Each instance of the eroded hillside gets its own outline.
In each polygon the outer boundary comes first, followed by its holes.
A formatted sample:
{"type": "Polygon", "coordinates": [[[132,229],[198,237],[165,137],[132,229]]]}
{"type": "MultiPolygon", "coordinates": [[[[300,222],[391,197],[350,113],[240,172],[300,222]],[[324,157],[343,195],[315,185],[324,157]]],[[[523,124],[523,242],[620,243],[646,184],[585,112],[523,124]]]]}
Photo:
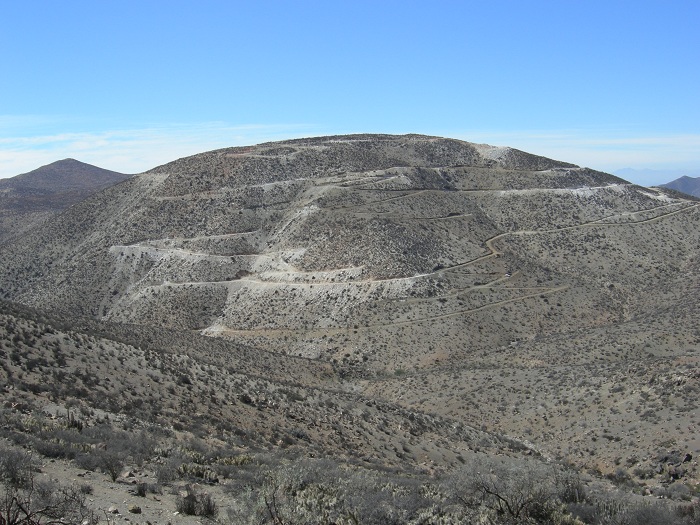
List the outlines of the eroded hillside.
{"type": "MultiPolygon", "coordinates": [[[[610,175],[513,150],[432,137],[361,135],[297,140],[215,151],[182,159],[136,176],[66,211],[54,221],[29,233],[0,254],[0,296],[64,316],[87,316],[98,322],[141,326],[140,330],[208,337],[216,346],[194,344],[201,356],[259,351],[276,365],[246,373],[275,383],[284,370],[311,401],[293,418],[308,428],[329,417],[319,406],[342,406],[331,390],[383,403],[376,414],[398,409],[410,420],[411,410],[530,443],[545,456],[610,473],[622,466],[638,479],[669,480],[668,466],[657,460],[673,451],[696,454],[696,394],[700,386],[698,312],[700,209],[697,202],[663,190],[641,188],[610,175]]],[[[356,419],[358,437],[341,453],[376,454],[371,429],[356,419]]],[[[432,460],[447,467],[455,463],[452,436],[432,460]]],[[[253,417],[219,409],[223,420],[252,425],[253,417]]],[[[681,482],[695,483],[695,468],[685,468],[681,482]]],[[[328,444],[333,440],[319,430],[313,441],[328,444]]],[[[172,341],[173,354],[185,354],[177,338],[172,341]]],[[[375,409],[367,409],[371,428],[375,409]]],[[[401,460],[420,461],[401,452],[401,460]]],[[[278,391],[272,382],[260,389],[278,391]]]]}

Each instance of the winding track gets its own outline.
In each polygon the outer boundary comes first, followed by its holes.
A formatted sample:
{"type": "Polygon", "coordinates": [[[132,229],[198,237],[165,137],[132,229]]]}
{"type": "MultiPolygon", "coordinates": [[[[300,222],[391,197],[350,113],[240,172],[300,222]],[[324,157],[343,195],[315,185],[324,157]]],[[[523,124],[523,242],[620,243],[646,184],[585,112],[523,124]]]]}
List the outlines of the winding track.
{"type": "MultiPolygon", "coordinates": [[[[243,335],[263,335],[304,333],[308,336],[346,332],[350,330],[365,331],[381,328],[406,326],[423,322],[429,322],[464,315],[510,303],[547,294],[552,294],[568,289],[568,285],[558,287],[540,287],[537,292],[490,303],[474,308],[457,310],[450,313],[424,317],[410,320],[354,327],[314,329],[310,330],[287,328],[274,329],[246,330],[221,329],[221,333],[243,335]]],[[[647,219],[638,221],[621,223],[593,221],[576,225],[547,230],[526,230],[499,234],[485,241],[486,246],[490,253],[465,262],[428,273],[387,280],[408,279],[413,279],[431,276],[455,270],[486,259],[495,257],[503,253],[494,246],[494,242],[511,235],[529,235],[553,233],[586,227],[601,226],[632,226],[656,222],[668,217],[699,207],[700,203],[688,205],[682,208],[647,219]]],[[[615,216],[631,216],[667,207],[669,205],[663,205],[655,208],[621,214],[615,216]]],[[[482,288],[490,287],[497,283],[509,278],[504,276],[485,285],[478,285],[482,288]]],[[[423,299],[436,301],[439,297],[423,299]]],[[[463,292],[470,289],[460,289],[457,293],[463,292]]]]}
{"type": "MultiPolygon", "coordinates": [[[[524,230],[500,233],[484,241],[487,253],[476,258],[432,271],[411,276],[382,279],[368,279],[342,282],[332,281],[299,282],[287,281],[271,281],[247,277],[230,281],[165,283],[161,286],[170,286],[239,283],[264,286],[285,286],[307,288],[314,286],[334,286],[350,284],[355,285],[423,279],[451,272],[504,254],[494,244],[511,235],[537,235],[554,233],[592,227],[622,227],[653,223],[699,207],[700,203],[690,204],[653,217],[636,221],[622,222],[610,222],[614,218],[632,217],[671,207],[677,208],[680,203],[671,203],[648,209],[612,215],[580,224],[544,230],[524,230]]],[[[449,318],[469,314],[493,307],[543,295],[556,293],[565,290],[567,286],[553,287],[507,288],[524,290],[530,289],[536,292],[467,309],[462,309],[443,314],[402,321],[358,327],[339,327],[307,330],[287,328],[250,330],[219,329],[224,333],[248,335],[303,333],[307,335],[337,333],[352,330],[374,330],[378,328],[397,327],[449,318]]],[[[402,191],[401,195],[366,203],[328,208],[346,210],[415,196],[433,190],[381,190],[385,191],[402,191]]],[[[160,252],[176,253],[183,257],[189,256],[228,259],[229,257],[218,256],[176,248],[170,249],[151,246],[143,247],[160,252]]],[[[488,283],[454,291],[448,295],[455,295],[472,289],[492,287],[512,278],[506,274],[488,283]]],[[[448,220],[454,218],[471,216],[469,214],[434,217],[411,218],[407,220],[448,220]]],[[[434,301],[445,296],[409,299],[418,302],[434,301]]],[[[498,192],[502,190],[469,190],[469,192],[498,192]]],[[[266,253],[249,257],[260,257],[271,258],[266,253]]],[[[291,268],[287,271],[278,274],[295,273],[291,268]]]]}

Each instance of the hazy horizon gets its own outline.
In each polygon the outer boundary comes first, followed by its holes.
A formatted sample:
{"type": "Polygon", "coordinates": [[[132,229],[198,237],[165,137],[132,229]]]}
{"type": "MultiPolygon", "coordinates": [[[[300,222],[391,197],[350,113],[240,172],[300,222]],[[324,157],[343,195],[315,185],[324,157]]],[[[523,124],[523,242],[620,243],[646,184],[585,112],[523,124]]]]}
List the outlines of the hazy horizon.
{"type": "MultiPolygon", "coordinates": [[[[627,167],[611,170],[600,170],[620,177],[631,182],[644,186],[650,186],[664,184],[673,181],[683,176],[694,177],[700,177],[700,168],[692,169],[694,168],[684,169],[681,168],[669,169],[633,168],[627,167]]],[[[178,159],[174,158],[160,162],[144,169],[134,171],[122,170],[117,169],[99,162],[88,162],[79,158],[69,157],[64,157],[41,164],[17,174],[6,177],[0,177],[0,180],[26,174],[48,165],[64,160],[71,159],[93,165],[108,170],[129,174],[135,174],[144,172],[157,166],[178,159]]],[[[568,161],[567,159],[561,158],[556,160],[568,161]]],[[[538,152],[530,151],[529,153],[539,154],[538,152]]]]}
{"type": "Polygon", "coordinates": [[[11,177],[68,157],[116,171],[135,174],[178,158],[215,149],[298,137],[355,133],[426,134],[510,147],[607,172],[623,169],[691,170],[700,168],[700,107],[697,103],[698,68],[693,68],[700,39],[694,24],[700,14],[700,4],[692,1],[631,3],[594,1],[585,3],[441,1],[430,5],[418,2],[289,3],[271,0],[259,3],[222,2],[195,3],[127,0],[118,4],[72,0],[60,3],[30,1],[5,5],[0,26],[4,76],[0,86],[0,178],[11,177]]]}

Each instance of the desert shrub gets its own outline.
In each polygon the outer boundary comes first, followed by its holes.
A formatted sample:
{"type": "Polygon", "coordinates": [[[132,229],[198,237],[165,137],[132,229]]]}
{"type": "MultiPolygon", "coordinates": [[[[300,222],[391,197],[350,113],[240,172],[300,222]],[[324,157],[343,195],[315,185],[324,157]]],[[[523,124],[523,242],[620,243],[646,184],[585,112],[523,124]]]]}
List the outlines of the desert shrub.
{"type": "Polygon", "coordinates": [[[651,479],[655,476],[655,472],[653,468],[649,467],[638,467],[633,470],[633,474],[637,477],[644,480],[647,479],[651,479]]]}
{"type": "Polygon", "coordinates": [[[574,517],[587,524],[607,523],[606,521],[602,521],[599,519],[600,513],[596,505],[588,502],[582,502],[580,503],[570,503],[567,507],[568,512],[574,517]]]}
{"type": "Polygon", "coordinates": [[[37,439],[34,442],[34,449],[40,454],[45,457],[52,458],[61,458],[74,459],[77,454],[76,450],[68,444],[60,442],[48,441],[37,439]]]}
{"type": "Polygon", "coordinates": [[[2,490],[0,497],[0,522],[4,525],[28,525],[44,523],[82,523],[88,525],[95,525],[99,520],[97,515],[85,504],[85,492],[79,488],[63,486],[52,482],[35,480],[31,456],[25,452],[13,450],[0,450],[0,483],[2,490]]]}
{"type": "Polygon", "coordinates": [[[338,497],[338,484],[335,476],[319,476],[309,468],[310,463],[291,465],[280,465],[261,473],[257,488],[244,494],[240,512],[236,520],[241,523],[306,523],[310,525],[335,522],[343,510],[342,499],[338,497]]]}
{"type": "Polygon", "coordinates": [[[12,488],[21,488],[27,486],[32,479],[32,471],[34,467],[32,463],[32,458],[30,454],[26,452],[13,449],[0,449],[0,481],[12,488]]]}
{"type": "Polygon", "coordinates": [[[689,501],[691,498],[691,490],[685,485],[678,483],[674,483],[672,484],[654,489],[654,494],[655,496],[673,500],[682,500],[689,501]]]}
{"type": "Polygon", "coordinates": [[[218,508],[216,504],[209,494],[200,494],[198,498],[198,505],[199,515],[210,518],[215,518],[218,514],[218,508]]]}
{"type": "Polygon", "coordinates": [[[217,482],[218,480],[217,473],[208,466],[196,463],[182,463],[177,470],[182,478],[198,478],[210,482],[217,482]]]}
{"type": "Polygon", "coordinates": [[[474,508],[478,507],[483,508],[486,513],[495,517],[499,516],[514,522],[525,521],[531,518],[541,519],[551,511],[548,507],[556,491],[552,481],[554,477],[552,471],[537,464],[525,464],[513,461],[509,464],[490,460],[475,460],[462,468],[453,485],[457,499],[466,506],[474,508]]]}
{"type": "Polygon", "coordinates": [[[683,523],[687,523],[689,525],[700,525],[700,502],[697,501],[687,505],[679,506],[676,513],[678,517],[683,523]]]}
{"type": "Polygon", "coordinates": [[[618,486],[633,485],[631,478],[629,474],[625,469],[618,467],[615,471],[605,476],[618,486]]]}
{"type": "Polygon", "coordinates": [[[462,509],[447,510],[440,507],[440,498],[428,495],[425,483],[420,479],[402,478],[387,472],[376,472],[357,467],[341,466],[330,460],[315,460],[305,459],[287,463],[259,464],[259,476],[253,483],[241,488],[229,510],[229,518],[233,523],[246,524],[284,524],[327,525],[332,523],[347,525],[355,524],[380,525],[419,523],[436,523],[433,517],[450,515],[450,519],[443,519],[444,523],[471,523],[471,513],[462,509]]]}
{"type": "Polygon", "coordinates": [[[145,497],[147,493],[147,485],[145,482],[141,482],[136,485],[135,494],[140,497],[145,497]]]}
{"type": "Polygon", "coordinates": [[[245,454],[233,455],[226,454],[216,457],[214,460],[214,465],[216,472],[220,477],[232,479],[239,473],[241,467],[250,464],[252,460],[251,456],[245,454]]]}
{"type": "Polygon", "coordinates": [[[120,474],[124,466],[124,459],[119,453],[107,450],[96,450],[93,455],[96,459],[97,465],[102,471],[109,475],[112,481],[116,481],[120,474]]]}
{"type": "Polygon", "coordinates": [[[86,441],[93,444],[102,444],[106,450],[108,450],[125,458],[130,456],[134,462],[140,465],[146,460],[151,457],[155,449],[156,443],[154,439],[144,432],[128,432],[115,429],[111,425],[103,424],[83,430],[82,434],[85,436],[86,441]]]}
{"type": "Polygon", "coordinates": [[[176,507],[177,511],[185,515],[196,515],[197,509],[197,505],[196,494],[191,493],[188,488],[188,493],[183,496],[179,495],[176,500],[176,507]]]}
{"type": "Polygon", "coordinates": [[[74,463],[79,467],[86,470],[90,471],[94,471],[99,468],[99,464],[98,457],[91,453],[79,453],[74,459],[74,463]]]}
{"type": "Polygon", "coordinates": [[[145,488],[147,493],[149,493],[159,495],[163,493],[162,487],[159,484],[155,483],[147,483],[145,488]]]}
{"type": "Polygon", "coordinates": [[[556,495],[557,499],[565,504],[576,503],[583,503],[586,499],[586,490],[579,473],[572,470],[563,470],[554,472],[555,479],[556,495]]]}
{"type": "Polygon", "coordinates": [[[157,484],[142,482],[136,484],[133,493],[137,496],[142,497],[146,497],[147,493],[156,494],[162,494],[162,489],[160,485],[156,483],[157,484]]]}
{"type": "Polygon", "coordinates": [[[186,489],[185,495],[179,495],[176,500],[176,507],[178,511],[185,515],[200,516],[211,518],[215,518],[218,514],[218,508],[216,504],[209,494],[196,492],[193,487],[188,485],[186,489]]]}
{"type": "Polygon", "coordinates": [[[355,474],[343,486],[343,493],[346,500],[347,513],[362,523],[382,524],[422,522],[421,515],[429,516],[435,513],[435,503],[423,491],[422,483],[416,480],[406,479],[385,479],[355,474]]]}
{"type": "Polygon", "coordinates": [[[679,519],[679,515],[666,505],[660,502],[651,503],[647,502],[634,502],[627,496],[620,493],[614,495],[607,494],[599,498],[593,497],[590,502],[574,505],[570,505],[569,509],[573,515],[586,524],[605,525],[662,525],[681,524],[685,522],[679,519]]]}
{"type": "Polygon", "coordinates": [[[145,433],[126,432],[117,430],[107,423],[85,428],[81,432],[73,428],[64,429],[58,428],[44,431],[34,439],[34,448],[45,457],[74,459],[75,463],[82,468],[93,471],[99,469],[107,473],[115,481],[129,456],[136,463],[140,465],[154,454],[156,441],[145,433]]]}
{"type": "Polygon", "coordinates": [[[534,460],[525,461],[512,459],[485,459],[479,458],[468,462],[457,472],[446,480],[446,491],[451,499],[458,504],[475,511],[481,521],[498,524],[538,523],[556,525],[574,524],[575,520],[565,503],[585,501],[585,492],[581,480],[572,472],[534,460]]]}
{"type": "Polygon", "coordinates": [[[627,509],[621,515],[616,525],[671,525],[678,524],[677,517],[667,506],[659,503],[649,504],[651,503],[638,504],[627,509]]]}
{"type": "Polygon", "coordinates": [[[184,463],[182,459],[176,457],[166,458],[164,463],[157,466],[155,470],[156,478],[160,484],[168,484],[180,478],[180,466],[184,463]]]}

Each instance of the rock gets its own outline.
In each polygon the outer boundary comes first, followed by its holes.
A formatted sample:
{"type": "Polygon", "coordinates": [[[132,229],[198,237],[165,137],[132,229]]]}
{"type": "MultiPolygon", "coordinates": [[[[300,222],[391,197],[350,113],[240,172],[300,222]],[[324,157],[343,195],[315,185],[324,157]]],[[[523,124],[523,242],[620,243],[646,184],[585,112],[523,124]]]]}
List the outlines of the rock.
{"type": "Polygon", "coordinates": [[[113,514],[119,514],[119,512],[116,506],[113,505],[108,508],[107,512],[113,514]]]}
{"type": "Polygon", "coordinates": [[[693,458],[693,457],[690,453],[686,453],[682,461],[683,463],[690,462],[693,458]]]}
{"type": "Polygon", "coordinates": [[[130,513],[139,514],[143,511],[142,510],[140,506],[133,504],[128,507],[128,510],[130,513]]]}

